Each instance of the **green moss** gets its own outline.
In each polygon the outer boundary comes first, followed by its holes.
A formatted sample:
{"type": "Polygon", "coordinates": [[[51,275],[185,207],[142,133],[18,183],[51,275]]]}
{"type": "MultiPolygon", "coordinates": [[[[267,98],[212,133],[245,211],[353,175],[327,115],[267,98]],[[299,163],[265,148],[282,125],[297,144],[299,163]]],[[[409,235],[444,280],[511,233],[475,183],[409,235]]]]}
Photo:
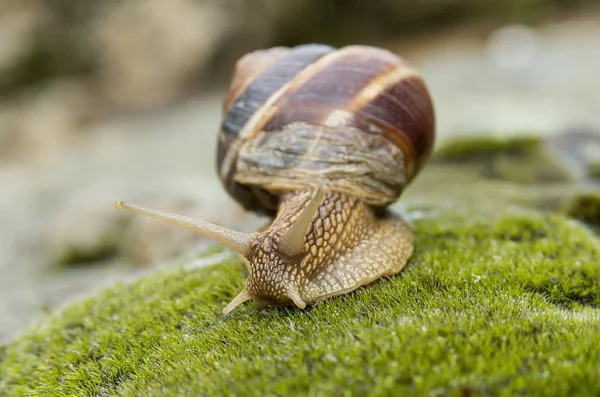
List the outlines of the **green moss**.
{"type": "Polygon", "coordinates": [[[542,142],[540,138],[536,136],[517,136],[509,138],[502,138],[488,134],[482,134],[483,135],[466,136],[455,138],[450,140],[441,146],[435,153],[437,158],[442,160],[459,162],[468,161],[485,161],[491,156],[503,155],[520,156],[527,156],[538,151],[542,142]]]}
{"type": "Polygon", "coordinates": [[[600,194],[597,192],[585,192],[583,193],[576,194],[568,200],[565,206],[564,211],[567,215],[586,223],[596,228],[600,228],[600,194]]]}
{"type": "Polygon", "coordinates": [[[74,245],[61,247],[62,249],[57,253],[55,258],[52,261],[53,266],[60,268],[64,267],[89,265],[89,264],[107,260],[116,257],[119,252],[119,244],[111,239],[99,239],[94,245],[83,247],[74,245]]]}
{"type": "Polygon", "coordinates": [[[416,251],[409,268],[400,275],[380,281],[351,294],[316,304],[305,310],[294,308],[260,308],[247,303],[226,317],[219,310],[241,289],[245,275],[244,267],[238,260],[220,258],[222,264],[199,269],[184,266],[164,270],[128,285],[118,285],[54,315],[4,348],[0,358],[0,396],[142,395],[363,395],[369,391],[372,395],[571,395],[600,393],[600,241],[567,217],[520,213],[485,219],[446,214],[434,219],[420,219],[416,225],[416,251]]]}
{"type": "Polygon", "coordinates": [[[599,162],[595,162],[588,164],[588,174],[591,178],[596,180],[600,180],[600,160],[599,162]]]}
{"type": "Polygon", "coordinates": [[[548,151],[543,140],[536,136],[527,136],[499,137],[486,134],[455,138],[443,144],[435,153],[433,157],[433,163],[448,163],[456,165],[466,165],[477,168],[482,176],[492,179],[500,179],[524,184],[569,181],[572,177],[567,167],[558,159],[548,151]]]}

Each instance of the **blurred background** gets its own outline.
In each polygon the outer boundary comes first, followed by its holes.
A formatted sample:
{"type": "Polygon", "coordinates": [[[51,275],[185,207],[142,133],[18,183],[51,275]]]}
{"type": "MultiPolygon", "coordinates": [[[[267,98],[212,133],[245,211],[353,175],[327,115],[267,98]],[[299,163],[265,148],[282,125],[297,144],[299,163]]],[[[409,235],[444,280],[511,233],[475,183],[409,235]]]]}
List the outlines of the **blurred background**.
{"type": "Polygon", "coordinates": [[[114,200],[132,201],[193,216],[247,232],[265,221],[245,212],[223,191],[215,172],[216,141],[221,115],[221,104],[236,60],[248,51],[271,46],[319,42],[335,45],[370,44],[385,47],[405,57],[421,71],[435,101],[437,120],[437,145],[454,136],[480,134],[502,135],[535,134],[560,137],[570,131],[600,144],[600,1],[592,0],[231,0],[0,0],[0,341],[6,340],[44,313],[118,281],[130,279],[183,258],[192,258],[213,243],[189,232],[113,209],[114,200]]]}

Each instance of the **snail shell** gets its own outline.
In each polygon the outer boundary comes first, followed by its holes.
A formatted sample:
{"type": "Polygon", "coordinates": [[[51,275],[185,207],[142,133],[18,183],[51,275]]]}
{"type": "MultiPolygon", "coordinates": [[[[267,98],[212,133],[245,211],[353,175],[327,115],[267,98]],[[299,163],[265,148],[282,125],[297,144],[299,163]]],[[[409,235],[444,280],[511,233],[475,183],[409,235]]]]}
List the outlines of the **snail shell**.
{"type": "Polygon", "coordinates": [[[278,197],[287,192],[317,185],[324,180],[330,181],[334,189],[354,196],[375,207],[386,206],[396,201],[405,187],[415,176],[430,154],[434,139],[434,115],[432,101],[421,77],[407,62],[387,50],[368,46],[349,46],[337,50],[330,46],[312,44],[289,48],[278,47],[254,52],[240,58],[224,106],[224,117],[218,143],[217,168],[225,190],[247,209],[272,215],[277,211],[278,197]]]}
{"type": "Polygon", "coordinates": [[[432,100],[421,77],[407,62],[387,50],[368,46],[350,46],[339,49],[324,45],[311,44],[292,48],[278,47],[252,52],[239,60],[223,106],[224,115],[218,142],[217,163],[218,174],[227,192],[246,209],[272,216],[272,221],[265,229],[249,234],[230,230],[217,225],[129,203],[117,202],[117,209],[127,209],[190,229],[213,238],[238,252],[247,260],[248,278],[242,291],[222,310],[225,314],[249,299],[272,305],[295,305],[301,309],[314,302],[353,291],[382,277],[398,274],[413,253],[412,231],[401,218],[387,210],[421,169],[432,150],[435,124],[432,100]]]}

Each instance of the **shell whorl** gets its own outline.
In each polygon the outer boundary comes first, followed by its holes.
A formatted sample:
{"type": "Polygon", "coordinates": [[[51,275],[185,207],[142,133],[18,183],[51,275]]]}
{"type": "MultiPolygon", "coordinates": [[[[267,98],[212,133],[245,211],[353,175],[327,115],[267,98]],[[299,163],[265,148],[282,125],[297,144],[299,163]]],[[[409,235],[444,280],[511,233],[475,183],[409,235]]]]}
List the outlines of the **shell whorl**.
{"type": "Polygon", "coordinates": [[[238,61],[230,89],[224,103],[224,117],[220,134],[217,160],[219,174],[227,191],[246,208],[270,214],[275,214],[279,194],[312,180],[318,175],[331,180],[332,184],[348,191],[358,190],[357,196],[374,206],[385,206],[396,200],[405,186],[412,180],[428,157],[433,145],[435,124],[433,106],[428,91],[418,73],[403,59],[386,50],[368,46],[349,46],[338,49],[324,45],[311,44],[290,48],[280,47],[252,52],[238,61]],[[382,186],[367,186],[362,194],[362,185],[372,184],[364,177],[371,172],[367,169],[356,169],[356,178],[344,182],[345,177],[336,164],[343,161],[360,163],[366,152],[353,157],[356,148],[371,146],[376,149],[379,157],[389,155],[390,159],[373,178],[382,186]],[[321,139],[328,140],[329,151],[307,147],[321,139]],[[327,171],[318,172],[322,161],[327,162],[327,171]],[[289,135],[296,134],[304,137],[297,140],[289,135]],[[263,175],[253,179],[251,173],[263,175]],[[344,138],[325,137],[333,134],[344,138]],[[309,165],[306,160],[310,157],[314,158],[309,165]],[[343,150],[348,144],[357,145],[343,150]],[[300,160],[305,165],[297,168],[300,160]],[[294,151],[303,152],[294,157],[294,151]],[[273,159],[267,159],[270,152],[273,159]]]}

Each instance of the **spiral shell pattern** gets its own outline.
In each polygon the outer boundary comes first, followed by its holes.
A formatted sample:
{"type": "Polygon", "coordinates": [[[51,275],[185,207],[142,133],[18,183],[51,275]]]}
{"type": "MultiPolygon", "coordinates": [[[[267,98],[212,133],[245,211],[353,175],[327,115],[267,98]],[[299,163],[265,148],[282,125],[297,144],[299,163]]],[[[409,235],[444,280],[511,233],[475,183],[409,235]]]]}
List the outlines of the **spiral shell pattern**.
{"type": "MultiPolygon", "coordinates": [[[[236,181],[237,162],[240,150],[245,143],[257,138],[261,134],[284,130],[287,126],[299,124],[328,128],[334,133],[342,128],[353,129],[383,137],[402,153],[403,163],[396,171],[403,173],[402,185],[394,188],[395,199],[399,196],[404,186],[414,178],[430,154],[435,139],[435,120],[432,100],[420,75],[406,61],[386,49],[357,45],[338,49],[326,45],[310,44],[292,48],[280,47],[256,51],[246,55],[239,60],[224,105],[224,116],[219,137],[217,163],[218,172],[227,191],[246,208],[272,214],[278,204],[276,195],[260,186],[244,185],[236,181]]],[[[392,197],[381,202],[385,206],[393,201],[392,197]]],[[[294,129],[288,129],[286,133],[293,133],[294,129]]]]}

